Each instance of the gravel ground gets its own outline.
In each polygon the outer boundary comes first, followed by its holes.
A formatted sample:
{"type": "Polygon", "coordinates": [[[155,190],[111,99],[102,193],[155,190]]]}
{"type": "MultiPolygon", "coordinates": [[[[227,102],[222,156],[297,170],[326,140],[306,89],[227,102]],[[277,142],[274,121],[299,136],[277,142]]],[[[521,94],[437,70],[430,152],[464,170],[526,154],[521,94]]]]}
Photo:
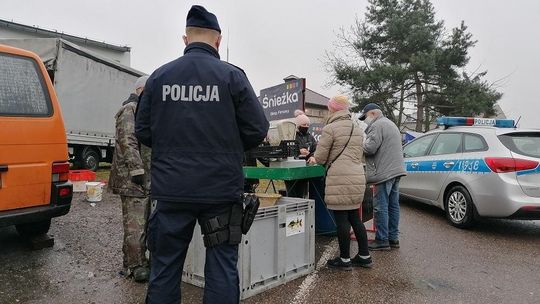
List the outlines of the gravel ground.
{"type": "MultiPolygon", "coordinates": [[[[373,254],[376,265],[372,270],[358,269],[347,273],[324,268],[325,258],[337,254],[336,238],[318,237],[316,241],[316,260],[322,267],[317,268],[317,274],[301,278],[248,299],[244,303],[498,303],[540,303],[540,221],[485,220],[473,230],[461,230],[448,226],[440,209],[407,202],[402,204],[401,238],[402,248],[388,252],[377,252],[373,254]]],[[[121,244],[122,240],[121,211],[119,197],[106,193],[102,202],[93,205],[85,201],[83,194],[75,194],[70,214],[54,220],[50,233],[55,239],[55,247],[32,251],[28,243],[19,237],[13,227],[0,228],[0,303],[143,303],[146,286],[126,279],[118,274],[122,266],[121,244]]],[[[202,290],[183,283],[183,303],[201,303],[202,290]]]]}

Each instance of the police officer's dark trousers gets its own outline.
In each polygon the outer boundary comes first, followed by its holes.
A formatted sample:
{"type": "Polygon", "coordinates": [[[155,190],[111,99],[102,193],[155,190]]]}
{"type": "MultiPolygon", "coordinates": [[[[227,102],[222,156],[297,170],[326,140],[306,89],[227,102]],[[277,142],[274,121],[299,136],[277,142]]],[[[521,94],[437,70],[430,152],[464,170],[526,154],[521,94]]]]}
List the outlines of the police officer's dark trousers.
{"type": "MultiPolygon", "coordinates": [[[[231,211],[231,204],[182,203],[158,201],[156,208],[149,218],[148,247],[151,253],[151,271],[147,296],[147,304],[160,304],[179,303],[181,298],[181,292],[180,288],[182,271],[189,244],[192,238],[196,220],[202,221],[231,211]]],[[[231,245],[224,243],[211,248],[206,248],[204,303],[210,304],[217,303],[229,303],[239,304],[239,280],[237,267],[238,255],[238,245],[231,245]]]]}

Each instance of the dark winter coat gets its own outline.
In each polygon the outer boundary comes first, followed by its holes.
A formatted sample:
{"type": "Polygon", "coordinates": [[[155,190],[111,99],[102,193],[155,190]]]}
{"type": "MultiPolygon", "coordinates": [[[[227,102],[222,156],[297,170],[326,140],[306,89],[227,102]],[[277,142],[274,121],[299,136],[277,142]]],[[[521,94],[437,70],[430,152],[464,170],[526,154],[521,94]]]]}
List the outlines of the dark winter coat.
{"type": "Polygon", "coordinates": [[[136,135],[139,140],[152,148],[151,194],[153,199],[176,202],[195,203],[224,203],[237,201],[243,193],[244,181],[242,166],[245,151],[259,145],[267,134],[269,125],[262,108],[244,72],[239,68],[220,60],[218,51],[206,43],[191,43],[186,48],[183,56],[157,69],[147,80],[144,93],[140,103],[136,121],[136,135]]]}

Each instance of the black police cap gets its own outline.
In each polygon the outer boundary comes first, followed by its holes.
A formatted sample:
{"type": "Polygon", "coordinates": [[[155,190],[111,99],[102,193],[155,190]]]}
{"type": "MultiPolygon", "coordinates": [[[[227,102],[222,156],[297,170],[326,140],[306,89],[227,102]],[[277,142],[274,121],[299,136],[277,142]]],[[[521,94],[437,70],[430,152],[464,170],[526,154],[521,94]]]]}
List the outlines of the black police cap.
{"type": "Polygon", "coordinates": [[[194,27],[205,28],[215,30],[221,33],[221,30],[218,23],[217,17],[213,14],[207,11],[204,7],[197,5],[193,5],[189,11],[187,15],[186,27],[194,27]]]}

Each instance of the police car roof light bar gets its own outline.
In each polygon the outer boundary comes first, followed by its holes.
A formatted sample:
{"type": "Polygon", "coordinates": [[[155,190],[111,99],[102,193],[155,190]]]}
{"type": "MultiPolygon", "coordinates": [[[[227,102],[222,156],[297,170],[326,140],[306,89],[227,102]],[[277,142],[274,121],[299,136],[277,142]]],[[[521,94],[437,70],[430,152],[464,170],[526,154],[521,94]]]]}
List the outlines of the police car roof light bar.
{"type": "Polygon", "coordinates": [[[514,120],[508,119],[498,119],[484,118],[462,117],[448,117],[445,116],[437,118],[437,125],[446,127],[444,129],[454,126],[490,126],[500,128],[515,128],[514,120]]]}

